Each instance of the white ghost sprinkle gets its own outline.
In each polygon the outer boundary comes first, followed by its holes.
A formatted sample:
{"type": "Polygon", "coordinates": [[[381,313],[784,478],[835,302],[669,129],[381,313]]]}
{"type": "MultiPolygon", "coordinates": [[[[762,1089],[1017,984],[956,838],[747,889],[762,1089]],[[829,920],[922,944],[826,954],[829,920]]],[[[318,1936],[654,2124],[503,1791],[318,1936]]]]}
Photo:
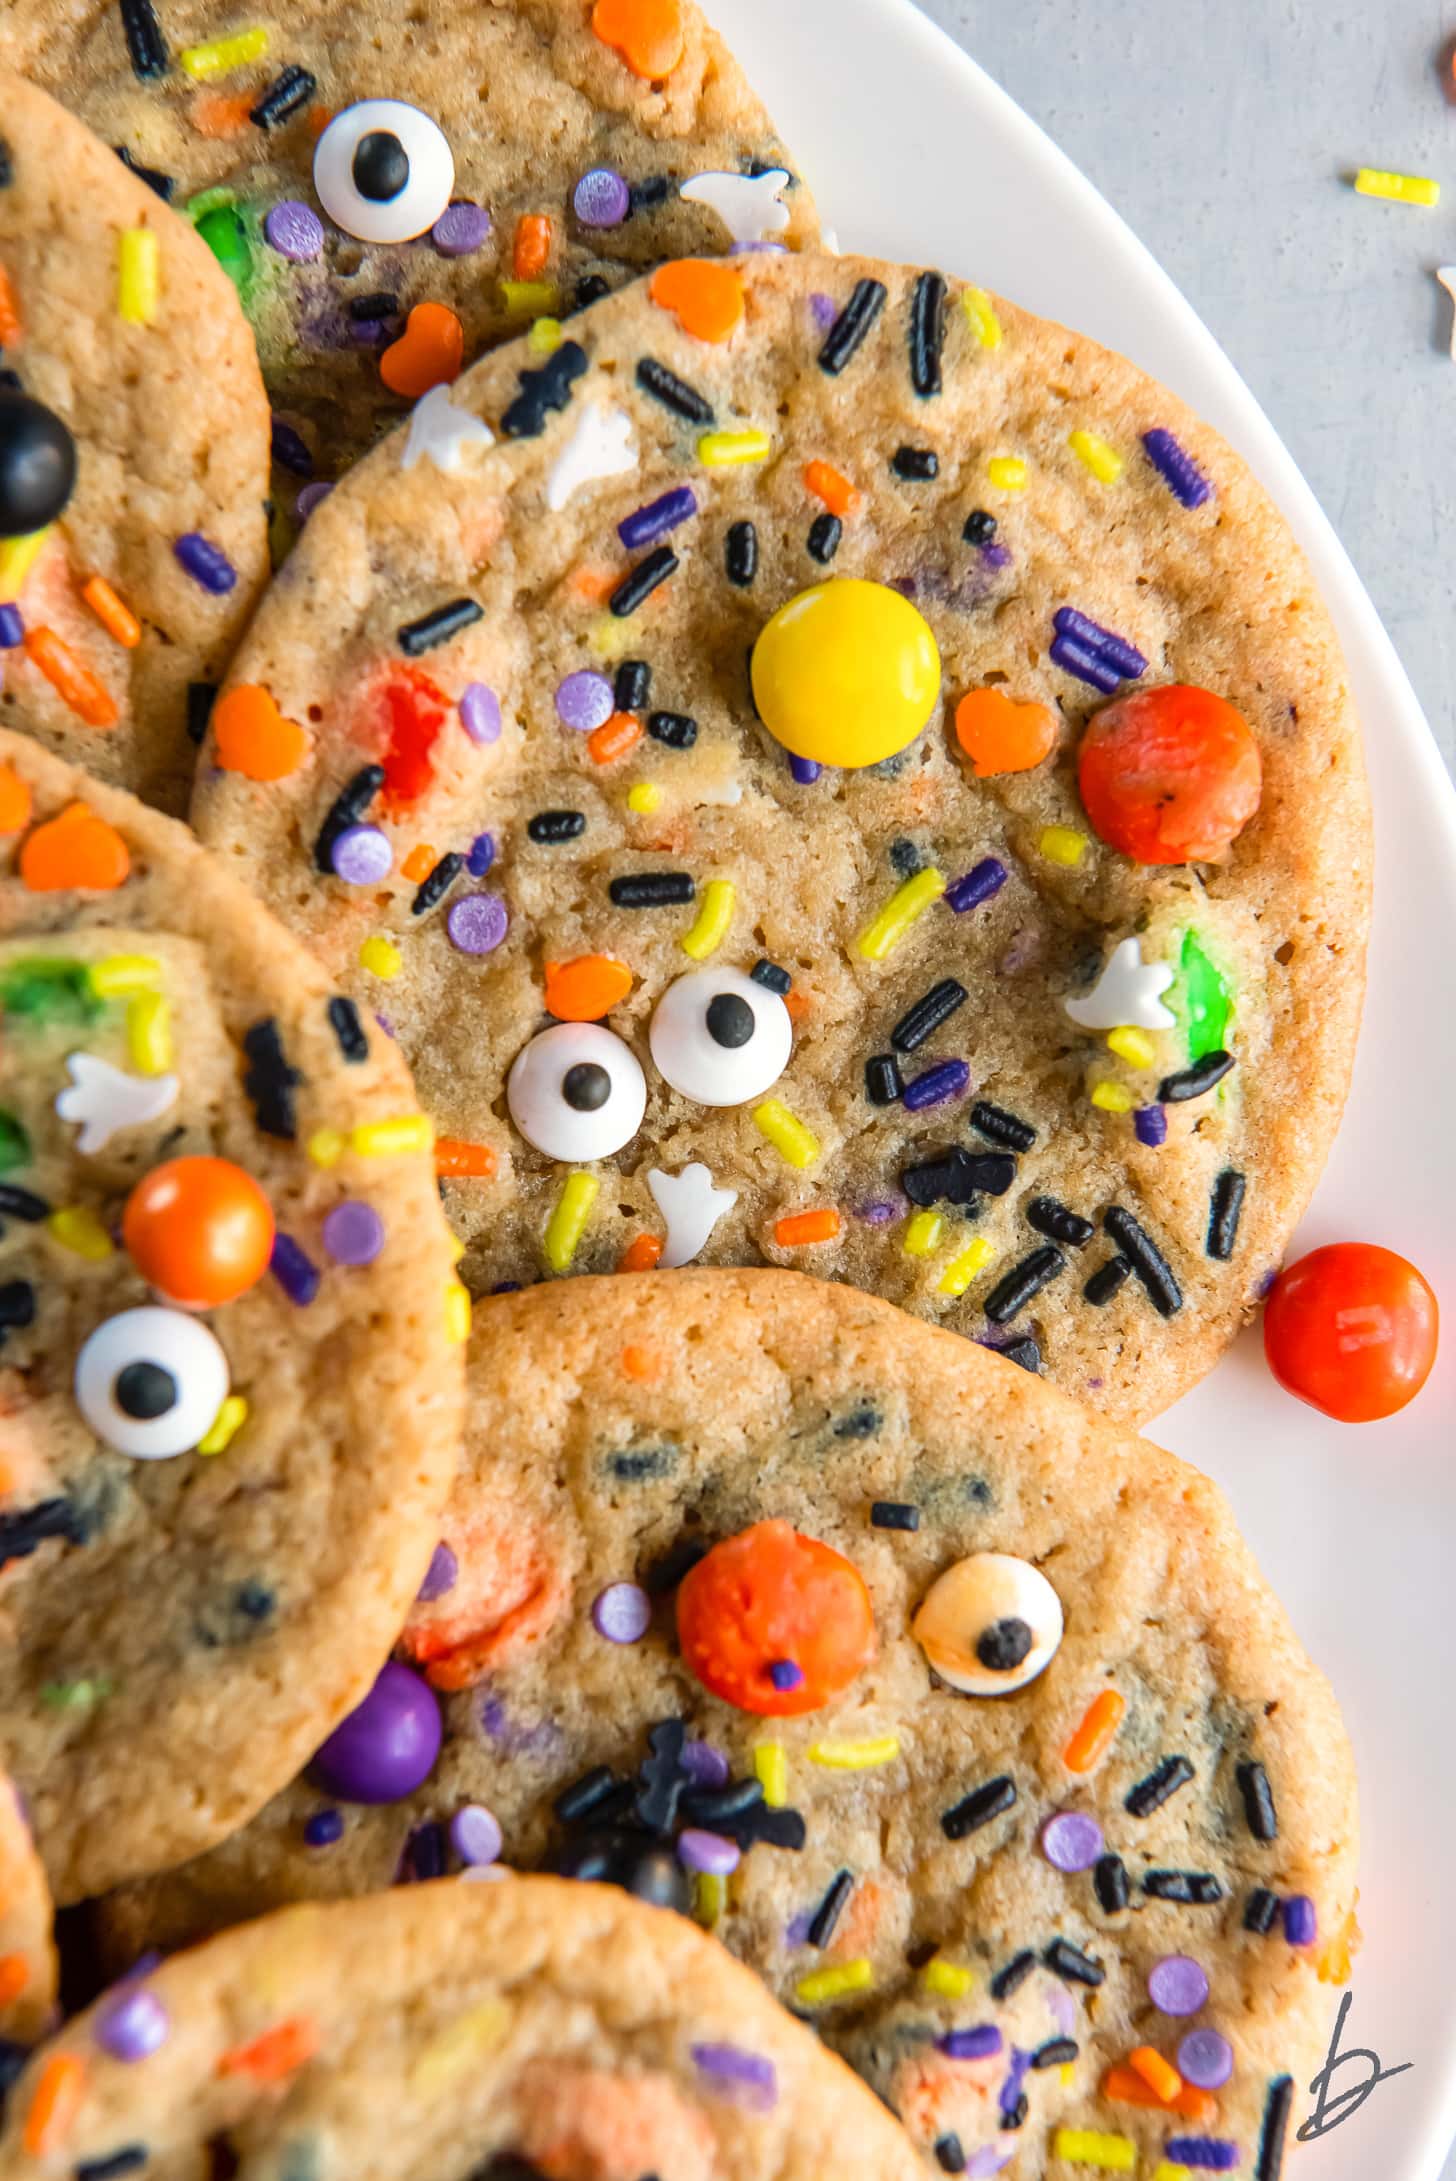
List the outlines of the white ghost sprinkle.
{"type": "Polygon", "coordinates": [[[1169,1029],[1176,1025],[1176,1018],[1159,998],[1174,981],[1174,970],[1164,962],[1142,963],[1140,942],[1135,936],[1120,943],[1104,966],[1093,990],[1083,998],[1063,1002],[1066,1013],[1078,1026],[1091,1030],[1110,1030],[1124,1025],[1148,1029],[1169,1029]]]}
{"type": "Polygon", "coordinates": [[[176,1101],[180,1085],[175,1075],[141,1078],[126,1073],[100,1057],[82,1052],[68,1056],[66,1063],[72,1084],[56,1096],[55,1109],[61,1120],[81,1126],[76,1148],[83,1155],[96,1154],[120,1130],[158,1120],[176,1101]]]}
{"type": "Polygon", "coordinates": [[[737,1191],[716,1188],[709,1167],[696,1161],[673,1176],[655,1167],[648,1174],[648,1187],[668,1227],[660,1264],[669,1270],[689,1263],[706,1244],[715,1226],[737,1203],[737,1191]]]}
{"type": "Polygon", "coordinates": [[[452,473],[460,468],[464,450],[469,447],[488,447],[494,444],[494,434],[483,421],[451,405],[448,385],[440,384],[425,394],[413,408],[399,466],[407,471],[426,458],[438,469],[452,473]]]}
{"type": "Polygon", "coordinates": [[[788,229],[791,215],[781,199],[792,178],[785,169],[773,169],[755,177],[731,172],[712,171],[700,174],[681,186],[679,194],[683,199],[704,204],[722,221],[734,242],[755,242],[770,239],[788,229]]]}
{"type": "Polygon", "coordinates": [[[549,510],[559,513],[586,483],[632,471],[638,464],[638,457],[631,441],[632,421],[623,411],[602,411],[590,406],[581,413],[571,437],[552,467],[547,483],[546,497],[549,510]]]}

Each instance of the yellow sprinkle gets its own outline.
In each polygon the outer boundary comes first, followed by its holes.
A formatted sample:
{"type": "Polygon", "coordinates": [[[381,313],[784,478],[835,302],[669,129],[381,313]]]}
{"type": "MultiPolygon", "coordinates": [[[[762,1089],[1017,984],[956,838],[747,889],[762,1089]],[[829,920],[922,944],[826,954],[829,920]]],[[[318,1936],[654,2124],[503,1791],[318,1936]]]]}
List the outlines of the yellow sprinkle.
{"type": "Polygon", "coordinates": [[[448,1247],[448,1253],[452,1264],[458,1264],[466,1253],[466,1245],[453,1233],[449,1236],[448,1247]]]}
{"type": "Polygon", "coordinates": [[[1063,2088],[1070,2088],[1074,2082],[1075,2072],[1075,2064],[1069,2061],[1062,2064],[1058,2070],[1059,2082],[1063,2088]]]}
{"type": "Polygon", "coordinates": [[[383,981],[391,981],[399,975],[402,967],[402,956],[398,947],[384,935],[376,934],[365,940],[360,946],[358,958],[361,967],[383,981]]]}
{"type": "Polygon", "coordinates": [[[862,958],[873,961],[883,960],[895,948],[911,926],[945,892],[946,882],[943,872],[927,866],[905,882],[858,936],[856,947],[862,958]]]}
{"type": "Polygon", "coordinates": [[[640,782],[632,786],[627,795],[627,803],[630,810],[637,815],[651,815],[662,805],[663,792],[660,786],[653,782],[640,782]]]}
{"type": "Polygon", "coordinates": [[[1139,1068],[1151,1068],[1157,1055],[1152,1041],[1144,1031],[1132,1025],[1121,1025],[1107,1034],[1107,1045],[1116,1056],[1139,1068]]]}
{"type": "Polygon", "coordinates": [[[126,1030],[129,1057],[136,1072],[142,1076],[155,1077],[166,1073],[171,1067],[174,1055],[169,1002],[161,992],[137,992],[127,1003],[126,1030]]]}
{"type": "Polygon", "coordinates": [[[777,1808],[786,1806],[788,1797],[788,1768],[786,1751],[781,1743],[762,1743],[754,1746],[753,1755],[755,1775],[764,1790],[764,1799],[767,1806],[777,1808]]]}
{"type": "Polygon", "coordinates": [[[789,1164],[798,1169],[808,1168],[819,1157],[821,1148],[819,1141],[813,1134],[779,1099],[770,1098],[754,1108],[752,1117],[759,1130],[789,1164]]]}
{"type": "Polygon", "coordinates": [[[24,583],[50,532],[49,527],[16,537],[0,539],[0,604],[12,603],[19,598],[24,583]]]}
{"type": "Polygon", "coordinates": [[[109,1233],[95,1213],[83,1206],[60,1207],[49,1215],[46,1222],[47,1230],[57,1244],[87,1261],[100,1262],[107,1260],[115,1252],[109,1233]]]}
{"type": "Polygon", "coordinates": [[[994,457],[987,462],[987,473],[992,485],[999,490],[1010,492],[1020,492],[1026,488],[1028,470],[1025,461],[1017,457],[994,457]]]}
{"type": "Polygon", "coordinates": [[[896,1734],[857,1739],[843,1738],[829,1738],[811,1745],[807,1753],[810,1761],[828,1768],[853,1771],[877,1768],[894,1761],[900,1753],[900,1741],[896,1734]]]}
{"type": "Polygon", "coordinates": [[[600,1179],[593,1174],[577,1171],[568,1175],[546,1228],[544,1238],[544,1253],[551,1270],[564,1273],[572,1263],[600,1189],[600,1179]]]}
{"type": "Polygon", "coordinates": [[[921,1988],[930,1994],[958,2000],[968,1995],[975,1988],[976,1976],[970,1969],[935,1955],[920,1971],[921,1988]]]}
{"type": "Polygon", "coordinates": [[[1075,868],[1081,863],[1089,843],[1088,837],[1073,828],[1055,825],[1043,828],[1038,841],[1039,851],[1046,860],[1067,868],[1075,868]]]}
{"type": "Polygon", "coordinates": [[[532,354],[544,356],[552,354],[560,347],[564,338],[564,330],[559,318],[544,316],[534,320],[527,336],[527,347],[532,354]]]}
{"type": "Polygon", "coordinates": [[[908,1222],[902,1246],[905,1255],[923,1257],[931,1255],[939,1245],[944,1227],[944,1216],[932,1210],[924,1209],[916,1212],[908,1222]]]}
{"type": "Polygon", "coordinates": [[[869,1959],[860,1958],[814,1972],[800,1980],[795,1987],[795,1996],[801,2004],[812,2007],[827,2003],[854,1993],[871,1989],[874,1983],[874,1972],[869,1959]]]}
{"type": "Polygon", "coordinates": [[[410,2089],[418,2094],[431,2095],[476,2064],[480,2058],[501,2043],[511,2022],[511,2010],[500,1998],[489,1998],[467,2011],[425,2047],[408,2072],[410,2089]]]}
{"type": "Polygon", "coordinates": [[[507,278],[500,283],[503,307],[511,315],[530,316],[534,318],[552,317],[559,311],[560,291],[555,283],[511,280],[507,278]]]}
{"type": "Polygon", "coordinates": [[[363,1156],[394,1156],[416,1151],[430,1151],[434,1144],[434,1126],[428,1115],[417,1113],[402,1115],[378,1122],[357,1125],[349,1134],[349,1148],[363,1156]]]}
{"type": "Polygon", "coordinates": [[[698,915],[691,929],[681,940],[682,949],[697,961],[705,960],[715,952],[726,936],[732,920],[737,891],[730,880],[714,879],[705,886],[698,915]]]}
{"type": "Polygon", "coordinates": [[[225,1451],[245,1422],[249,1412],[249,1404],[241,1395],[229,1395],[223,1401],[212,1424],[197,1446],[197,1452],[206,1456],[218,1455],[225,1451]]]}
{"type": "Polygon", "coordinates": [[[604,616],[593,624],[587,635],[588,646],[594,656],[602,660],[610,660],[620,657],[627,647],[630,637],[630,631],[625,621],[609,616],[604,616]]]}
{"type": "Polygon", "coordinates": [[[312,1162],[321,1168],[328,1169],[336,1165],[348,1147],[348,1139],[336,1128],[326,1127],[314,1132],[307,1140],[307,1154],[312,1162]]]}
{"type": "Polygon", "coordinates": [[[1058,2129],[1053,2140],[1054,2155],[1070,2162],[1089,2165],[1108,2170],[1131,2172],[1136,2168],[1137,2150],[1134,2141],[1126,2136],[1087,2130],[1058,2129]]]}
{"type": "Polygon", "coordinates": [[[117,311],[124,323],[149,326],[157,315],[160,287],[160,262],[158,238],[153,230],[137,228],[120,231],[118,242],[117,311]]]}
{"type": "Polygon", "coordinates": [[[771,440],[767,434],[757,428],[736,432],[715,432],[702,435],[697,444],[697,455],[701,465],[712,468],[749,465],[765,460],[771,452],[771,440]]]}
{"type": "Polygon", "coordinates": [[[937,1292],[950,1297],[960,1297],[972,1282],[996,1258],[995,1248],[984,1236],[975,1238],[965,1249],[947,1264],[937,1285],[937,1292]]]}
{"type": "Polygon", "coordinates": [[[694,1888],[694,1918],[703,1928],[712,1929],[720,1919],[726,1905],[726,1880],[720,1873],[700,1872],[695,1875],[694,1888]]]}
{"type": "Polygon", "coordinates": [[[1354,178],[1354,189],[1361,195],[1429,207],[1439,204],[1441,191],[1439,180],[1393,172],[1361,168],[1354,178]]]}
{"type": "Polygon", "coordinates": [[[1076,430],[1069,435],[1068,445],[1077,457],[1098,481],[1107,484],[1115,483],[1121,476],[1125,466],[1123,458],[1107,441],[1085,430],[1076,430]]]}
{"type": "Polygon", "coordinates": [[[128,996],[153,989],[161,979],[161,964],[156,958],[138,954],[126,955],[119,954],[106,957],[92,964],[89,971],[89,980],[93,993],[99,998],[108,999],[128,996]]]}
{"type": "Polygon", "coordinates": [[[1124,1114],[1132,1110],[1137,1101],[1132,1092],[1123,1085],[1110,1079],[1101,1079],[1093,1087],[1090,1094],[1092,1104],[1100,1110],[1115,1114],[1124,1114]]]}
{"type": "Polygon", "coordinates": [[[177,58],[185,72],[197,81],[211,82],[264,56],[269,48],[269,33],[265,28],[257,27],[230,37],[204,42],[181,50],[177,58]]]}
{"type": "Polygon", "coordinates": [[[973,286],[962,293],[962,306],[973,335],[982,349],[993,350],[999,348],[1003,340],[1003,331],[991,298],[985,290],[973,286]]]}
{"type": "Polygon", "coordinates": [[[1152,2177],[1152,2181],[1192,2181],[1191,2168],[1165,2160],[1161,2160],[1152,2177]]]}
{"type": "Polygon", "coordinates": [[[460,1281],[450,1281],[445,1288],[445,1323],[446,1337],[451,1344],[461,1345],[469,1338],[472,1319],[472,1300],[468,1290],[460,1281]]]}

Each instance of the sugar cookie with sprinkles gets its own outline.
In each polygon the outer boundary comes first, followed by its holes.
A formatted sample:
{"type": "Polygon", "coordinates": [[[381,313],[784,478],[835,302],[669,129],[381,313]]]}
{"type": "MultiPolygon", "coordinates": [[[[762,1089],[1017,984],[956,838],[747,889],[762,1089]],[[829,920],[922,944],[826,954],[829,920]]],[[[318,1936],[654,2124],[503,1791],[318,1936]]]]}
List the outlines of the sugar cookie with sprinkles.
{"type": "Polygon", "coordinates": [[[247,1819],[370,1685],[426,1566],[458,1454],[466,1299],[454,1276],[429,1162],[429,1130],[393,1045],[184,830],[11,735],[0,735],[0,1609],[0,1750],[23,1793],[55,1894],[63,1902],[194,1853],[247,1819]]]}
{"type": "Polygon", "coordinates": [[[52,1934],[52,1905],[49,1887],[30,1830],[24,1807],[12,1783],[0,1774],[0,2102],[24,2050],[52,2027],[59,1969],[52,1934]]]}
{"type": "Polygon", "coordinates": [[[677,264],[590,312],[549,356],[522,347],[487,359],[332,495],[250,630],[202,756],[193,817],[362,1003],[387,1010],[441,1134],[440,1169],[475,1292],[574,1271],[768,1261],[851,1282],[1007,1352],[1122,1419],[1154,1414],[1208,1369],[1261,1295],[1328,1151],[1346,1087],[1363,984],[1370,841],[1360,748],[1333,634],[1292,540],[1237,458],[1156,384],[1090,343],[932,273],[803,257],[677,264]],[[287,769],[271,758],[280,718],[295,741],[287,769]]]}
{"type": "Polygon", "coordinates": [[[267,573],[268,410],[252,341],[233,288],[200,239],[94,137],[50,99],[0,66],[0,726],[25,731],[68,760],[177,814],[183,810],[207,706],[267,573]]]}
{"type": "Polygon", "coordinates": [[[174,1874],[117,1895],[105,1912],[118,1960],[297,1897],[344,1894],[483,1865],[548,1866],[692,1910],[860,2070],[944,2171],[1042,2176],[1080,2158],[1139,2175],[1199,2165],[1275,2181],[1295,2094],[1317,2068],[1352,1935],[1357,1821],[1351,1756],[1337,1711],[1209,1482],[1001,1360],[855,1291],[783,1272],[723,1270],[564,1283],[482,1305],[470,1357],[467,1457],[430,1573],[388,1673],[302,1778],[229,1843],[174,1874]]]}
{"type": "Polygon", "coordinates": [[[532,326],[544,348],[559,321],[665,258],[809,244],[819,233],[811,196],[737,64],[692,0],[424,0],[406,14],[387,0],[268,0],[241,13],[217,0],[7,0],[9,37],[22,69],[70,105],[192,219],[233,282],[252,322],[274,409],[280,549],[328,483],[429,388],[448,382],[485,349],[532,326]]]}

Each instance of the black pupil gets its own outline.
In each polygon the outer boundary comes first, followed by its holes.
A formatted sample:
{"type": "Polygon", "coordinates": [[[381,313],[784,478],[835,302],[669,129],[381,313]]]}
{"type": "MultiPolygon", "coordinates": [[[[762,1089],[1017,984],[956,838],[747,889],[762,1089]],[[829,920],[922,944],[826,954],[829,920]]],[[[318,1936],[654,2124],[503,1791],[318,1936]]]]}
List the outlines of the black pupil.
{"type": "Polygon", "coordinates": [[[980,1663],[989,1671],[1002,1673],[1010,1671],[1022,1664],[1033,1647],[1032,1630],[1023,1619],[1008,1616],[995,1622],[982,1633],[976,1645],[976,1655],[980,1663]]]}
{"type": "Polygon", "coordinates": [[[386,131],[370,131],[360,140],[353,159],[352,172],[355,186],[361,196],[373,202],[388,202],[399,196],[408,184],[410,173],[409,159],[398,137],[386,131]]]}
{"type": "Polygon", "coordinates": [[[138,1421],[152,1420],[166,1414],[177,1402],[179,1389],[176,1380],[169,1371],[152,1362],[138,1361],[125,1366],[117,1376],[113,1391],[117,1406],[126,1415],[138,1421]]]}
{"type": "Polygon", "coordinates": [[[562,1094],[567,1105],[579,1112],[591,1112],[599,1109],[605,1105],[611,1093],[611,1079],[606,1069],[597,1063],[583,1062],[572,1066],[563,1077],[562,1094]]]}
{"type": "Polygon", "coordinates": [[[754,1010],[740,994],[726,993],[715,996],[706,1010],[706,1026],[711,1039],[722,1048],[737,1049],[746,1045],[753,1036],[756,1024],[754,1010]]]}

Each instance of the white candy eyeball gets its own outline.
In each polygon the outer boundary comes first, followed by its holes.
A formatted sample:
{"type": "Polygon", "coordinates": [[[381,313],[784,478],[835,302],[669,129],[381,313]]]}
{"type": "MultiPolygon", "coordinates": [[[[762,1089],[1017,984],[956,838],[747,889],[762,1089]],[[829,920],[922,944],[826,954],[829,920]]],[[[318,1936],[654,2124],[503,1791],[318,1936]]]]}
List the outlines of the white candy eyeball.
{"type": "Polygon", "coordinates": [[[657,1005],[648,1032],[652,1059],[665,1080],[685,1097],[708,1107],[734,1107],[765,1094],[788,1067],[792,1046],[792,1022],[781,996],[731,967],[690,972],[674,982],[657,1005]]]}
{"type": "Polygon", "coordinates": [[[314,186],[326,214],[345,234],[370,243],[395,243],[410,240],[431,229],[451,200],[455,169],[450,144],[436,122],[419,109],[399,100],[375,99],[358,102],[340,112],[319,137],[314,156],[314,186]]]}
{"type": "Polygon", "coordinates": [[[624,1041],[597,1023],[561,1023],[537,1035],[517,1056],[507,1077],[506,1096],[511,1119],[527,1142],[553,1160],[572,1162],[607,1157],[624,1147],[639,1130],[646,1106],[646,1084],[641,1065],[624,1041]]]}
{"type": "Polygon", "coordinates": [[[1064,1616],[1058,1595],[1046,1577],[1027,1560],[1000,1553],[979,1553],[957,1562],[938,1579],[920,1606],[911,1629],[935,1672],[952,1687],[973,1696],[1002,1696],[1021,1690],[1045,1670],[1061,1643],[1064,1616]]]}
{"type": "Polygon", "coordinates": [[[191,1449],[206,1435],[229,1391],[230,1377],[226,1356],[213,1333],[194,1316],[154,1305],[125,1311],[103,1322],[88,1337],[76,1358],[74,1397],[91,1431],[115,1451],[142,1460],[165,1460],[191,1449]]]}

